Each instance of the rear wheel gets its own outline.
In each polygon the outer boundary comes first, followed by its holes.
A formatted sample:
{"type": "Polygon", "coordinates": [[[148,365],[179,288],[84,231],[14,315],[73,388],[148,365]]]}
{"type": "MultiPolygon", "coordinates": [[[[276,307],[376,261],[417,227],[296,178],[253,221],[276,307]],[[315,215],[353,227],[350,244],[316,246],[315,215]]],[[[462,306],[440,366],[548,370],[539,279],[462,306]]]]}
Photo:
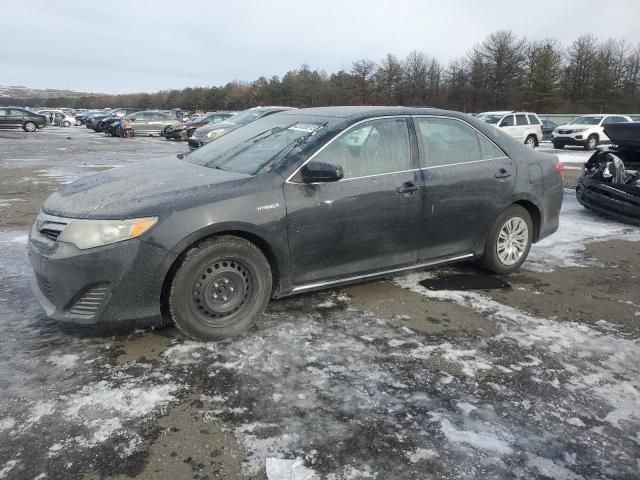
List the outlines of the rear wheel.
{"type": "Polygon", "coordinates": [[[525,142],[525,146],[526,145],[532,149],[536,148],[538,145],[537,139],[536,139],[535,135],[530,135],[526,138],[525,142]]]}
{"type": "Polygon", "coordinates": [[[588,151],[596,148],[598,144],[598,137],[595,135],[590,135],[587,140],[584,146],[584,149],[588,151]]]}
{"type": "Polygon", "coordinates": [[[23,128],[26,132],[35,132],[37,128],[36,124],[34,122],[28,121],[24,123],[23,128]]]}
{"type": "Polygon", "coordinates": [[[72,124],[68,121],[64,121],[63,124],[64,127],[70,127],[71,125],[72,124]]]}
{"type": "Polygon", "coordinates": [[[529,212],[524,208],[518,205],[512,205],[497,217],[486,241],[484,253],[481,263],[487,270],[497,274],[506,274],[516,271],[526,259],[531,247],[533,235],[533,224],[529,212]]]}
{"type": "Polygon", "coordinates": [[[168,293],[167,304],[170,317],[184,334],[192,338],[203,340],[215,340],[230,337],[245,331],[254,325],[268,304],[271,295],[272,281],[270,265],[260,250],[252,243],[241,238],[230,236],[221,236],[204,241],[187,252],[182,259],[172,279],[168,293]]]}

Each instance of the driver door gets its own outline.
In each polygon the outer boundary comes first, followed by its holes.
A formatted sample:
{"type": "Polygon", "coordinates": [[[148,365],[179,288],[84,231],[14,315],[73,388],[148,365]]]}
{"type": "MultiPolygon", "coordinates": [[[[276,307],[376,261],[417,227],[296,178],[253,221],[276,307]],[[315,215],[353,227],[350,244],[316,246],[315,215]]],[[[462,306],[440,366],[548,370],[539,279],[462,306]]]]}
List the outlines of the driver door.
{"type": "Polygon", "coordinates": [[[318,282],[359,276],[415,264],[417,257],[419,230],[422,207],[422,183],[413,136],[410,132],[409,119],[402,117],[391,117],[370,120],[357,124],[330,141],[312,157],[311,161],[329,163],[343,168],[344,176],[341,180],[323,183],[304,183],[299,172],[283,184],[286,204],[292,283],[297,286],[318,282]]]}

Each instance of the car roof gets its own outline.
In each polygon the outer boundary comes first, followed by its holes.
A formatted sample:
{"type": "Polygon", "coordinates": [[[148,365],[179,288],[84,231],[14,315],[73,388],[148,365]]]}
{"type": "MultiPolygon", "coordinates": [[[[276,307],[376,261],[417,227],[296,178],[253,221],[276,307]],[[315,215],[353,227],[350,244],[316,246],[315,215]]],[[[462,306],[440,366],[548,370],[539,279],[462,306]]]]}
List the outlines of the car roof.
{"type": "Polygon", "coordinates": [[[281,112],[277,115],[305,115],[321,117],[328,117],[338,119],[350,120],[380,116],[401,115],[441,115],[459,117],[468,115],[459,112],[427,107],[382,106],[336,106],[334,107],[320,107],[304,108],[281,112]]]}

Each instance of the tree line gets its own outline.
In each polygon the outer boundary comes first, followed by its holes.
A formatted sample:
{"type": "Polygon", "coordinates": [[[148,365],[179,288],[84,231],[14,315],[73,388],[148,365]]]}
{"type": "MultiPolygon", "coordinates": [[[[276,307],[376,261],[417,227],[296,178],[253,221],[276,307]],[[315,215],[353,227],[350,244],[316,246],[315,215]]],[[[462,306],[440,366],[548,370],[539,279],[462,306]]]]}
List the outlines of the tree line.
{"type": "Polygon", "coordinates": [[[364,58],[355,60],[349,69],[329,74],[321,70],[311,70],[307,64],[288,72],[283,77],[259,78],[253,82],[233,81],[223,86],[197,87],[148,93],[45,99],[14,99],[14,104],[98,108],[103,107],[182,108],[188,110],[239,110],[258,105],[279,105],[301,107],[341,105],[386,105],[431,106],[469,112],[504,109],[525,109],[543,113],[640,112],[640,45],[631,45],[627,40],[601,39],[592,34],[584,34],[566,47],[553,38],[531,41],[510,31],[498,30],[475,45],[464,56],[445,63],[416,49],[402,59],[390,53],[378,61],[364,58]]]}

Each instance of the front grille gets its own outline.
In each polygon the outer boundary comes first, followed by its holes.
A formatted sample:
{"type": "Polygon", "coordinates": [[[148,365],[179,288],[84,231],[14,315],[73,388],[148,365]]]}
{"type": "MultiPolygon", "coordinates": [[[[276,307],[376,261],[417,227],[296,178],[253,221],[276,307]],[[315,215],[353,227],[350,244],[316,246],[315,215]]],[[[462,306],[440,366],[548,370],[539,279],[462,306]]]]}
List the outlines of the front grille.
{"type": "Polygon", "coordinates": [[[47,279],[39,275],[36,276],[37,283],[42,293],[46,296],[48,300],[52,302],[53,300],[53,294],[51,286],[47,279]]]}
{"type": "Polygon", "coordinates": [[[46,214],[41,212],[36,221],[36,229],[43,237],[56,242],[60,234],[66,227],[70,220],[66,218],[46,214]]]}
{"type": "Polygon", "coordinates": [[[93,317],[99,309],[108,291],[108,284],[104,283],[93,286],[88,289],[72,306],[69,310],[71,314],[87,317],[93,317]]]}
{"type": "Polygon", "coordinates": [[[558,133],[561,134],[569,134],[573,133],[573,130],[558,130],[558,133]]]}

